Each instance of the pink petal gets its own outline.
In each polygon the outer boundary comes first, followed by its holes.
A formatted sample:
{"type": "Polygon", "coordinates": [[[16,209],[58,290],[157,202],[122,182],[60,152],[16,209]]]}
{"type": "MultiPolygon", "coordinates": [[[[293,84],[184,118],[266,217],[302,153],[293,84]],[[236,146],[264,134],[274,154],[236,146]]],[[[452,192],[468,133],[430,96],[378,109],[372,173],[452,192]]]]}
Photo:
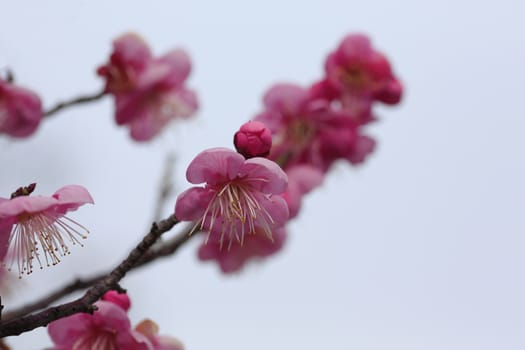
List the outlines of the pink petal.
{"type": "Polygon", "coordinates": [[[296,85],[290,84],[276,84],[267,91],[263,98],[263,102],[267,109],[280,112],[283,114],[289,114],[294,115],[300,112],[303,106],[308,99],[308,90],[296,85]]]}
{"type": "Polygon", "coordinates": [[[60,204],[69,204],[82,205],[87,203],[94,204],[93,199],[90,194],[85,187],[78,185],[68,185],[61,188],[54,193],[52,197],[56,198],[60,204]]]}
{"type": "Polygon", "coordinates": [[[175,215],[178,220],[189,221],[194,221],[202,218],[208,205],[212,199],[213,193],[207,189],[199,187],[193,187],[178,195],[175,207],[175,215]]]}
{"type": "Polygon", "coordinates": [[[279,194],[285,191],[288,179],[286,173],[274,162],[265,158],[257,157],[246,160],[239,172],[239,177],[245,178],[245,181],[249,182],[254,188],[264,193],[279,194]]]}
{"type": "Polygon", "coordinates": [[[59,203],[55,198],[42,196],[23,196],[19,197],[16,197],[8,201],[0,202],[0,218],[11,217],[16,216],[22,213],[28,213],[41,212],[59,203]]]}
{"type": "Polygon", "coordinates": [[[188,55],[184,50],[180,49],[176,49],[169,52],[156,61],[168,65],[170,73],[165,82],[171,86],[180,86],[188,77],[190,73],[191,69],[191,63],[190,59],[188,55]]]}
{"type": "Polygon", "coordinates": [[[236,178],[245,160],[243,156],[231,150],[224,148],[212,148],[202,152],[195,157],[188,167],[186,173],[187,180],[191,183],[195,184],[206,183],[213,185],[236,178]]]}

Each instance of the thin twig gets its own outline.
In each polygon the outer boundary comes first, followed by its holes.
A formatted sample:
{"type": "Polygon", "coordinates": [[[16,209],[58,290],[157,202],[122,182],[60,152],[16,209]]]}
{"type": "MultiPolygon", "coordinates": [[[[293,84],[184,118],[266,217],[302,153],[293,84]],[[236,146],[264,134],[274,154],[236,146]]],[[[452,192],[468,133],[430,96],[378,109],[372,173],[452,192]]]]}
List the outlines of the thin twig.
{"type": "Polygon", "coordinates": [[[174,187],[173,182],[173,170],[175,162],[175,155],[173,151],[169,151],[166,156],[162,177],[160,182],[158,196],[154,212],[153,221],[154,222],[158,221],[162,216],[162,211],[167,201],[171,195],[174,187]]]}
{"type": "Polygon", "coordinates": [[[163,233],[168,231],[179,222],[173,214],[166,219],[153,224],[149,232],[142,240],[129,254],[127,258],[123,261],[107,275],[89,288],[83,296],[71,302],[65,303],[55,307],[51,307],[37,313],[20,317],[10,320],[0,322],[0,338],[5,336],[18,335],[36,328],[44,326],[55,320],[78,313],[92,313],[97,309],[93,304],[107,291],[118,286],[118,282],[141,260],[148,250],[157,240],[163,233]]]}
{"type": "Polygon", "coordinates": [[[50,116],[58,112],[63,109],[77,104],[81,104],[90,102],[95,101],[102,98],[106,94],[105,90],[100,91],[95,94],[82,96],[64,102],[60,102],[50,109],[44,112],[44,116],[50,116]]]}
{"type": "MultiPolygon", "coordinates": [[[[4,313],[3,320],[6,321],[29,314],[47,307],[58,300],[74,292],[86,289],[106,277],[109,273],[101,273],[87,278],[77,279],[41,298],[34,302],[30,303],[12,311],[4,313]]],[[[132,271],[160,258],[170,256],[173,254],[192,237],[198,233],[190,235],[191,229],[193,225],[189,225],[188,227],[172,238],[163,242],[159,245],[150,249],[135,266],[128,271],[132,271]]]]}

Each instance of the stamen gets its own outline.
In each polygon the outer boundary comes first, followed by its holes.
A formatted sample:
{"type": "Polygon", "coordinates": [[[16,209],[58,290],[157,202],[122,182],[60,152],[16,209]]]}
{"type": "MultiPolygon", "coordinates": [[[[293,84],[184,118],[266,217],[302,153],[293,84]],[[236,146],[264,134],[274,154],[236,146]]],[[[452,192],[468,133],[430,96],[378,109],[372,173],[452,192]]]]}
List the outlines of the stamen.
{"type": "Polygon", "coordinates": [[[19,276],[32,273],[33,269],[33,260],[36,259],[40,268],[43,269],[43,261],[39,250],[39,246],[43,252],[46,266],[59,264],[60,258],[71,253],[64,237],[72,244],[83,246],[80,239],[85,239],[89,231],[84,227],[75,221],[64,216],[58,217],[54,215],[41,212],[42,213],[24,214],[19,217],[19,221],[15,226],[12,232],[9,242],[12,260],[8,270],[11,270],[16,259],[19,276]]]}
{"type": "MultiPolygon", "coordinates": [[[[228,238],[228,251],[235,240],[241,245],[244,244],[245,235],[250,234],[255,234],[258,228],[262,229],[268,238],[273,240],[272,236],[271,227],[275,222],[268,212],[259,202],[253,192],[253,190],[249,184],[240,182],[230,182],[218,188],[204,212],[203,217],[196,223],[191,232],[193,232],[199,225],[201,230],[206,230],[213,233],[219,219],[221,224],[219,242],[219,248],[222,249],[226,235],[228,238]]],[[[268,181],[262,178],[255,181],[268,181]]],[[[208,234],[205,243],[209,240],[210,234],[208,234]]]]}

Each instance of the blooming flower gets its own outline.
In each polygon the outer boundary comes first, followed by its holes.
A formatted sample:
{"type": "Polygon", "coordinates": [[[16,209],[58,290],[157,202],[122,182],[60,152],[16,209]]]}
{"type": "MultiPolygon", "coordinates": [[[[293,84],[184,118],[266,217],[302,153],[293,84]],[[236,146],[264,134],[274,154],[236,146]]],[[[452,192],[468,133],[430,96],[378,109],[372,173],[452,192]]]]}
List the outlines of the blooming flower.
{"type": "Polygon", "coordinates": [[[287,176],[277,164],[265,158],[255,157],[246,160],[242,155],[231,150],[223,148],[214,148],[202,152],[191,162],[185,174],[189,182],[195,184],[206,183],[204,187],[192,187],[181,194],[177,199],[175,210],[175,215],[179,220],[190,221],[198,221],[195,227],[214,235],[218,235],[221,249],[226,238],[230,249],[234,240],[243,244],[246,235],[263,232],[268,239],[273,239],[272,232],[276,229],[284,225],[288,217],[288,208],[280,194],[285,191],[287,184],[287,176]]]}
{"type": "Polygon", "coordinates": [[[38,127],[43,116],[41,100],[34,92],[14,85],[7,81],[0,80],[0,133],[4,133],[10,136],[18,138],[28,137],[34,133],[38,127]]]}
{"type": "Polygon", "coordinates": [[[118,125],[128,125],[130,129],[130,136],[137,141],[148,141],[157,135],[169,122],[178,117],[189,117],[197,110],[198,106],[196,94],[185,87],[185,81],[188,77],[191,69],[191,63],[187,54],[181,49],[173,50],[159,58],[154,58],[146,44],[137,34],[126,34],[113,41],[114,50],[110,57],[110,62],[98,68],[97,73],[106,79],[106,92],[114,94],[116,109],[115,118],[118,125]]]}
{"type": "Polygon", "coordinates": [[[330,101],[320,98],[312,97],[309,90],[292,84],[277,84],[270,89],[263,98],[265,110],[257,116],[256,120],[261,121],[270,128],[274,136],[272,149],[269,158],[280,164],[285,170],[292,165],[305,164],[326,171],[337,159],[346,159],[354,163],[360,163],[373,148],[360,147],[363,137],[360,133],[359,124],[347,112],[334,110],[330,101]]]}
{"type": "Polygon", "coordinates": [[[87,230],[75,221],[65,216],[67,212],[76,210],[81,206],[87,203],[93,204],[93,200],[89,193],[84,187],[76,185],[65,186],[58,190],[51,196],[28,196],[34,190],[35,184],[20,188],[13,194],[11,199],[0,198],[0,258],[4,257],[9,248],[8,258],[12,259],[17,261],[19,275],[32,273],[33,267],[33,261],[35,257],[41,269],[44,259],[46,266],[55,265],[60,261],[60,257],[70,253],[67,242],[82,245],[80,239],[86,238],[87,230]],[[42,251],[44,255],[43,261],[41,255],[42,251]]]}
{"type": "Polygon", "coordinates": [[[92,314],[79,313],[74,315],[51,322],[48,326],[48,332],[54,344],[53,350],[90,350],[94,349],[115,350],[125,349],[128,350],[152,350],[154,349],[147,337],[131,328],[131,323],[125,310],[118,304],[111,301],[101,300],[95,303],[97,310],[92,314]]]}
{"type": "Polygon", "coordinates": [[[264,232],[259,232],[246,236],[243,245],[234,245],[227,249],[222,249],[221,238],[219,234],[211,234],[209,238],[199,246],[198,255],[199,259],[203,261],[214,260],[218,263],[223,273],[231,273],[239,271],[247,262],[259,260],[274,254],[281,250],[286,240],[286,231],[283,227],[272,231],[272,241],[268,240],[264,232]]]}
{"type": "Polygon", "coordinates": [[[354,34],[346,36],[336,50],[328,55],[325,65],[327,88],[331,88],[338,94],[344,106],[355,109],[357,105],[363,108],[370,107],[371,102],[375,100],[388,104],[396,104],[400,101],[402,93],[402,86],[399,80],[394,76],[389,62],[385,56],[373,48],[370,41],[366,36],[359,34],[354,34]]]}
{"type": "Polygon", "coordinates": [[[234,134],[234,144],[237,152],[248,158],[255,157],[265,157],[269,155],[272,143],[272,135],[270,130],[262,122],[256,121],[249,121],[241,126],[240,130],[234,134]]]}

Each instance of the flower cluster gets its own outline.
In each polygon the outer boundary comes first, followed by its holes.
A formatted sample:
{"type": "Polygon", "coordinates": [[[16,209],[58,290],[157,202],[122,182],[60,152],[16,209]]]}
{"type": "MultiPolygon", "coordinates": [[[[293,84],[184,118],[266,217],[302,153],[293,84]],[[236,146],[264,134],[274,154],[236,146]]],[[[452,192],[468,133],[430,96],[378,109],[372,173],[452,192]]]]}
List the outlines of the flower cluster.
{"type": "Polygon", "coordinates": [[[35,184],[20,188],[12,194],[10,199],[0,197],[0,260],[6,258],[12,261],[8,264],[9,268],[16,262],[19,275],[32,273],[35,258],[40,267],[54,265],[60,262],[60,258],[70,253],[67,243],[82,245],[81,239],[85,239],[88,232],[84,227],[65,215],[68,211],[74,211],[84,204],[89,203],[93,204],[93,200],[90,194],[84,187],[76,185],[65,186],[58,190],[51,196],[29,196],[35,188],[35,184]]]}
{"type": "Polygon", "coordinates": [[[12,83],[11,79],[4,80],[0,79],[0,132],[15,138],[20,138],[27,137],[33,134],[38,127],[43,116],[41,99],[33,92],[17,86],[12,83]]]}
{"type": "Polygon", "coordinates": [[[105,92],[113,95],[115,99],[115,119],[117,124],[129,126],[131,138],[137,141],[148,141],[157,135],[169,122],[178,117],[189,117],[197,110],[198,104],[196,94],[185,87],[185,81],[189,75],[191,68],[190,58],[182,49],[173,50],[158,58],[153,57],[147,45],[138,35],[129,33],[116,39],[113,43],[113,50],[108,63],[99,67],[97,73],[106,80],[105,92]]]}
{"type": "Polygon", "coordinates": [[[199,229],[209,233],[199,249],[199,259],[204,260],[217,260],[223,272],[237,271],[249,260],[268,256],[278,251],[286,240],[284,224],[298,214],[303,196],[321,184],[325,175],[336,161],[345,160],[355,165],[362,163],[375,148],[375,140],[363,134],[363,127],[377,118],[373,114],[372,108],[375,101],[394,105],[401,100],[402,87],[385,56],[373,49],[368,38],[362,35],[348,35],[336,50],[328,55],[325,66],[325,77],[306,88],[292,84],[278,84],[270,88],[263,98],[264,110],[255,116],[254,120],[243,125],[234,137],[234,143],[239,154],[223,149],[214,149],[203,152],[195,158],[188,168],[187,177],[190,182],[196,184],[206,182],[205,188],[195,187],[181,194],[177,201],[175,213],[180,220],[196,221],[199,229]],[[252,169],[256,163],[259,171],[250,173],[243,168],[249,165],[252,169]],[[224,238],[228,239],[227,249],[223,248],[224,238]],[[285,217],[284,202],[287,208],[285,217]]]}
{"type": "Polygon", "coordinates": [[[183,345],[175,338],[158,334],[159,328],[152,320],[143,320],[133,329],[127,313],[131,305],[129,297],[125,294],[120,294],[115,291],[108,291],[95,305],[97,309],[92,315],[80,313],[49,323],[48,332],[54,344],[53,350],[68,350],[72,349],[85,350],[95,349],[114,350],[124,349],[129,350],[183,350],[183,345]]]}

